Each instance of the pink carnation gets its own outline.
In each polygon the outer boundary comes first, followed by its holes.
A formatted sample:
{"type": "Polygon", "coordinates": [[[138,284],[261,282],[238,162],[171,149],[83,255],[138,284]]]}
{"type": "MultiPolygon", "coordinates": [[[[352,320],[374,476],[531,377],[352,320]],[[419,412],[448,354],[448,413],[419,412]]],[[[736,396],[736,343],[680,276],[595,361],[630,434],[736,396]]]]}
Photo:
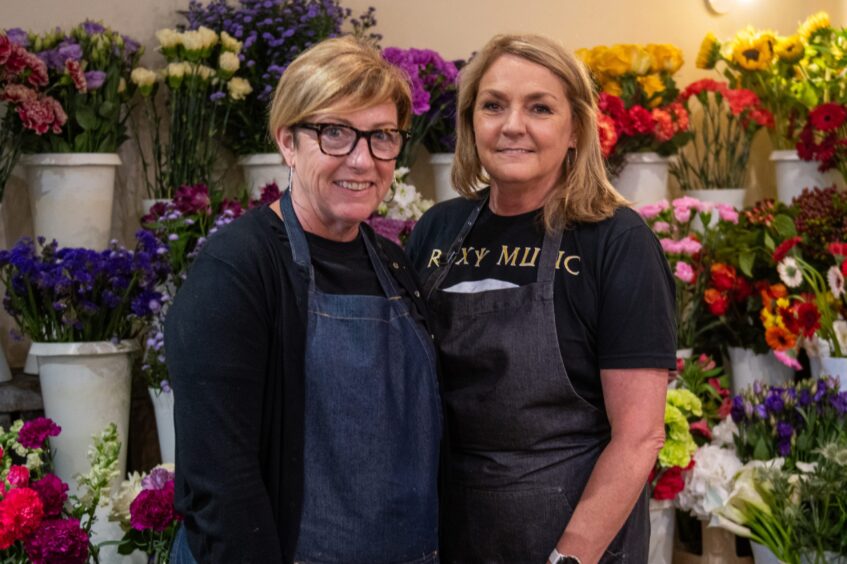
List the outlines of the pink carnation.
{"type": "Polygon", "coordinates": [[[9,470],[7,477],[8,482],[12,488],[26,487],[28,485],[30,476],[29,469],[25,466],[17,465],[13,465],[9,470]]]}
{"type": "Polygon", "coordinates": [[[717,204],[716,208],[718,211],[720,219],[724,221],[734,223],[732,224],[737,224],[739,219],[739,215],[737,211],[734,207],[728,204],[717,204]]]}
{"type": "Polygon", "coordinates": [[[26,448],[31,449],[42,448],[47,438],[53,436],[57,436],[61,431],[61,427],[55,424],[51,419],[43,417],[39,417],[26,422],[21,429],[18,436],[18,442],[26,448]]]}
{"type": "Polygon", "coordinates": [[[702,244],[697,240],[691,237],[686,237],[679,241],[679,249],[682,254],[690,255],[694,255],[700,252],[702,248],[702,244]]]}
{"type": "Polygon", "coordinates": [[[46,519],[37,530],[25,543],[25,550],[33,564],[83,564],[88,561],[88,536],[81,527],[78,519],[46,519]]]}
{"type": "Polygon", "coordinates": [[[674,123],[671,114],[664,110],[657,108],[652,110],[652,117],[655,122],[655,126],[654,133],[657,140],[661,142],[669,141],[675,135],[674,123]]]}
{"type": "Polygon", "coordinates": [[[17,104],[23,102],[27,102],[36,100],[38,96],[34,90],[22,84],[8,84],[0,93],[0,100],[7,101],[13,104],[17,104]]]}
{"type": "MultiPolygon", "coordinates": [[[[0,530],[8,532],[3,537],[5,543],[10,536],[12,541],[22,539],[30,535],[38,526],[44,516],[43,504],[35,491],[26,487],[10,489],[0,503],[0,530]]],[[[0,550],[8,547],[0,546],[0,550]]]]}
{"type": "Polygon", "coordinates": [[[669,233],[671,228],[669,223],[662,221],[658,221],[653,224],[653,231],[656,233],[669,233]]]}
{"type": "Polygon", "coordinates": [[[130,505],[130,520],[132,528],[141,531],[147,530],[164,531],[176,520],[181,520],[181,516],[176,513],[174,506],[174,483],[171,479],[162,489],[147,489],[140,492],[130,505]]]}
{"type": "Polygon", "coordinates": [[[668,254],[675,254],[679,253],[679,247],[678,242],[670,238],[663,238],[659,240],[664,252],[668,254]]]}
{"type": "Polygon", "coordinates": [[[686,223],[691,220],[692,213],[690,208],[686,207],[674,207],[674,217],[678,222],[682,223],[686,223]]]}
{"type": "Polygon", "coordinates": [[[37,492],[43,503],[45,515],[52,517],[56,517],[60,515],[63,506],[68,497],[67,492],[69,488],[63,481],[53,474],[45,474],[41,479],[32,483],[31,488],[37,492]]]}
{"type": "Polygon", "coordinates": [[[671,204],[676,208],[686,208],[701,211],[705,209],[705,203],[698,199],[688,196],[684,196],[679,198],[674,199],[671,204]]]}
{"type": "Polygon", "coordinates": [[[659,215],[663,211],[668,209],[669,205],[668,201],[664,199],[654,204],[647,204],[640,207],[638,211],[643,218],[647,219],[651,219],[659,215]]]}
{"type": "Polygon", "coordinates": [[[72,80],[77,90],[81,93],[87,93],[87,82],[83,71],[79,61],[71,59],[65,59],[65,70],[72,80]]]}
{"type": "Polygon", "coordinates": [[[683,261],[678,261],[675,266],[675,270],[674,274],[678,279],[687,284],[693,283],[695,279],[695,273],[692,267],[687,263],[683,261]]]}

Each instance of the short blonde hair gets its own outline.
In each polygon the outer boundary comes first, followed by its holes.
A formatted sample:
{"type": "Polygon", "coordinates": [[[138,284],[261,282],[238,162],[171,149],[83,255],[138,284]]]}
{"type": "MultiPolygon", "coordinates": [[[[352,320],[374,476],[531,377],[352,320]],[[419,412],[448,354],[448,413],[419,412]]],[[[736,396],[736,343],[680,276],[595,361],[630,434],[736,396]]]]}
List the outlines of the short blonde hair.
{"type": "Polygon", "coordinates": [[[323,40],[301,54],[285,70],[278,83],[269,109],[269,131],[273,139],[280,128],[293,126],[343,102],[350,104],[352,110],[363,109],[386,102],[393,102],[397,108],[398,128],[407,129],[411,121],[412,110],[410,89],[407,78],[402,71],[384,59],[378,50],[363,41],[351,36],[323,40]]]}
{"type": "Polygon", "coordinates": [[[473,124],[473,113],[481,79],[493,63],[504,54],[513,55],[547,68],[562,81],[572,114],[571,119],[576,146],[562,164],[563,170],[562,180],[551,193],[544,205],[544,225],[549,230],[563,228],[575,222],[597,222],[612,216],[617,208],[630,204],[613,187],[608,180],[600,147],[596,116],[597,110],[593,85],[583,64],[558,43],[544,36],[528,35],[497,35],[461,70],[457,108],[457,141],[452,180],[458,192],[468,198],[477,197],[477,186],[490,183],[490,179],[484,171],[477,152],[473,124]]]}

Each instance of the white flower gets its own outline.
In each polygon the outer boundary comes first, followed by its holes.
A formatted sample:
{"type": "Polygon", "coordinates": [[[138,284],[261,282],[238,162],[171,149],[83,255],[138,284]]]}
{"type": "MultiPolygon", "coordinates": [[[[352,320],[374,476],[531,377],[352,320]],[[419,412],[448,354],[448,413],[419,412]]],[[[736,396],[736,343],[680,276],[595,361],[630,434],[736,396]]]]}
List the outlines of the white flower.
{"type": "Polygon", "coordinates": [[[229,75],[233,74],[239,69],[240,63],[238,56],[233,53],[228,51],[221,52],[219,59],[219,66],[222,71],[229,75]]]}
{"type": "Polygon", "coordinates": [[[182,38],[182,44],[187,51],[194,53],[201,53],[213,47],[218,41],[218,34],[206,27],[200,27],[199,29],[184,32],[182,38]]]}
{"type": "Polygon", "coordinates": [[[396,185],[393,196],[393,203],[402,208],[406,208],[413,203],[418,195],[414,187],[403,183],[401,183],[396,185]]]}
{"type": "Polygon", "coordinates": [[[41,448],[36,452],[27,453],[25,465],[30,472],[40,469],[43,463],[41,453],[41,448]]]}
{"type": "Polygon", "coordinates": [[[252,88],[249,82],[245,79],[239,77],[235,77],[228,82],[227,87],[230,98],[235,101],[243,100],[248,95],[252,92],[252,88]]]}
{"type": "Polygon", "coordinates": [[[236,54],[239,53],[243,45],[243,43],[237,40],[225,31],[222,31],[220,37],[222,46],[224,50],[231,52],[236,54]]]}
{"type": "Polygon", "coordinates": [[[143,67],[138,67],[133,69],[130,76],[132,82],[139,87],[143,87],[152,86],[157,81],[157,76],[155,72],[143,67]]]}
{"type": "Polygon", "coordinates": [[[712,444],[716,446],[723,446],[732,447],[734,444],[734,435],[739,431],[733,420],[729,417],[728,417],[712,428],[712,444]]]}
{"type": "Polygon", "coordinates": [[[130,525],[130,505],[138,494],[142,489],[142,481],[143,475],[137,472],[133,472],[128,475],[127,480],[123,481],[115,494],[111,498],[112,505],[108,519],[111,521],[119,522],[125,531],[129,529],[130,525]]]}
{"type": "Polygon", "coordinates": [[[788,288],[797,288],[803,283],[803,274],[796,260],[792,257],[786,257],[778,264],[777,269],[781,280],[788,288]]]}
{"type": "Polygon", "coordinates": [[[847,321],[839,319],[833,322],[833,329],[835,333],[838,340],[839,346],[843,355],[847,349],[847,321]]]}
{"type": "Polygon", "coordinates": [[[169,63],[165,70],[166,76],[177,79],[182,79],[189,68],[187,63],[181,62],[176,62],[174,63],[169,63]]]}
{"type": "Polygon", "coordinates": [[[844,289],[845,282],[844,277],[838,266],[831,266],[827,273],[827,278],[831,292],[836,299],[840,298],[844,294],[845,288],[844,289]]]}
{"type": "Polygon", "coordinates": [[[156,37],[159,42],[161,49],[171,49],[177,47],[183,43],[183,34],[182,34],[172,29],[165,28],[167,29],[162,29],[156,32],[156,37]]]}
{"type": "Polygon", "coordinates": [[[733,476],[742,468],[742,464],[733,450],[709,444],[702,447],[696,451],[693,457],[695,463],[693,468],[685,473],[685,486],[676,499],[677,506],[690,512],[702,520],[709,520],[717,510],[723,507],[729,498],[733,488],[733,476]]]}

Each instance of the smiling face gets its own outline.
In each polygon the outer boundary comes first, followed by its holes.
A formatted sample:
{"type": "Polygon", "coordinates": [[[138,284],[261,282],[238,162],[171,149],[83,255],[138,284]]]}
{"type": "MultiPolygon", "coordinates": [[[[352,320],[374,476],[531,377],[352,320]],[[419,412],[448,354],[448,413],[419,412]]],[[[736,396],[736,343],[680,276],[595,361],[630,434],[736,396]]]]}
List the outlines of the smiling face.
{"type": "MultiPolygon", "coordinates": [[[[276,141],[286,161],[292,168],[292,197],[297,216],[306,231],[328,239],[346,241],[355,239],[359,224],[371,215],[385,196],[391,184],[396,161],[375,160],[369,152],[367,139],[361,137],[350,154],[342,157],[329,156],[321,152],[316,131],[300,128],[283,127],[277,132],[276,141]]],[[[331,123],[348,125],[363,131],[398,128],[397,108],[392,102],[386,102],[368,108],[352,111],[343,103],[327,110],[306,121],[310,123],[331,123]]]]}
{"type": "Polygon", "coordinates": [[[491,178],[492,198],[505,194],[525,200],[533,208],[541,205],[544,198],[563,174],[563,165],[568,149],[575,144],[571,123],[571,107],[567,98],[563,82],[547,68],[519,57],[507,54],[501,56],[492,64],[481,78],[473,110],[473,125],[477,151],[481,163],[491,178]]]}

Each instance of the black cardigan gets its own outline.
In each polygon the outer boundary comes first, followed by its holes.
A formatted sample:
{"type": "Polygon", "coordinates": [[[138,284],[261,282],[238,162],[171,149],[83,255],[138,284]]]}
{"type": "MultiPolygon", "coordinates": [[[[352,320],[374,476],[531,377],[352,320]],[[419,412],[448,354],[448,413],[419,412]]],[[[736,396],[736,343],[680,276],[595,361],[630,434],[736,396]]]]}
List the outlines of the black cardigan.
{"type": "MultiPolygon", "coordinates": [[[[293,261],[283,223],[269,207],[252,210],[211,237],[198,256],[167,315],[165,333],[167,365],[175,395],[176,457],[176,507],[184,516],[189,545],[198,562],[292,562],[298,537],[303,491],[304,371],[307,287],[306,274],[293,261]]],[[[380,257],[386,265],[400,265],[389,269],[415,303],[421,315],[427,316],[415,275],[401,249],[383,238],[377,238],[380,257]]]]}

